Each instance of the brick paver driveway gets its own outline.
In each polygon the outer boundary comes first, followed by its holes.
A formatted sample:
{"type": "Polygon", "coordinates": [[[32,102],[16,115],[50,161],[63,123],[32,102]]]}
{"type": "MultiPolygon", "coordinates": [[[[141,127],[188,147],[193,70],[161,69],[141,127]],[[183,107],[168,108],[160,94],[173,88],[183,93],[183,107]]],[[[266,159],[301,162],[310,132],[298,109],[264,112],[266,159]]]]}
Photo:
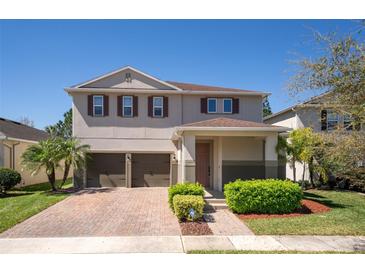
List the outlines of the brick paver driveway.
{"type": "Polygon", "coordinates": [[[180,235],[180,228],[177,220],[168,207],[167,198],[167,188],[135,188],[131,189],[123,188],[103,188],[105,189],[88,190],[75,194],[51,207],[17,225],[1,234],[0,237],[22,238],[25,237],[62,237],[85,236],[116,236],[139,235],[180,235]]]}

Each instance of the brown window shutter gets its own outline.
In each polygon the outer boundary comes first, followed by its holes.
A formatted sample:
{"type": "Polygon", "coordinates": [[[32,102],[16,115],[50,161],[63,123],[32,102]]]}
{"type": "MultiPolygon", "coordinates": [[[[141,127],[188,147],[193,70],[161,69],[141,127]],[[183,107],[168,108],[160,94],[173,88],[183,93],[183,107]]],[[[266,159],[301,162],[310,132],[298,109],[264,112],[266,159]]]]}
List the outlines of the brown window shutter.
{"type": "Polygon", "coordinates": [[[165,97],[164,95],[163,100],[163,117],[168,117],[169,108],[168,101],[168,97],[165,97]]]}
{"type": "Polygon", "coordinates": [[[201,98],[201,113],[207,113],[207,98],[201,98]]]}
{"type": "Polygon", "coordinates": [[[239,113],[239,99],[237,98],[233,98],[232,101],[232,113],[235,114],[239,113]]]}
{"type": "Polygon", "coordinates": [[[148,99],[148,115],[149,117],[153,117],[153,96],[149,96],[148,99]]]}
{"type": "Polygon", "coordinates": [[[93,95],[88,95],[88,114],[89,116],[93,116],[93,95]]]}
{"type": "Polygon", "coordinates": [[[105,95],[103,96],[104,112],[104,116],[108,116],[109,114],[109,96],[105,95]]]}
{"type": "Polygon", "coordinates": [[[321,129],[322,131],[326,131],[327,129],[327,110],[322,110],[321,113],[321,129]]]}
{"type": "Polygon", "coordinates": [[[123,116],[122,113],[122,104],[123,96],[118,96],[117,99],[117,115],[119,116],[123,116]]]}
{"type": "Polygon", "coordinates": [[[133,96],[133,117],[137,117],[138,115],[138,96],[133,96]]]}

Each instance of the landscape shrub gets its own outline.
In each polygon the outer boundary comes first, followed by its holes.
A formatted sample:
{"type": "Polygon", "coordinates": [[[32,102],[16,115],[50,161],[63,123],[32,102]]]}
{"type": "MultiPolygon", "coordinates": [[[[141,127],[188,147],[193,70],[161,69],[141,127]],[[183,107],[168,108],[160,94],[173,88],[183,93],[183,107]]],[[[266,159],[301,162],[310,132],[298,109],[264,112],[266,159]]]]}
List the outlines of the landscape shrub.
{"type": "Polygon", "coordinates": [[[21,175],[16,171],[11,169],[5,168],[0,168],[0,192],[3,193],[15,186],[16,184],[20,183],[21,179],[21,175]]]}
{"type": "Polygon", "coordinates": [[[300,207],[300,202],[303,197],[303,194],[300,186],[288,180],[268,179],[264,180],[253,180],[247,181],[239,180],[226,184],[224,188],[224,193],[228,207],[234,212],[238,213],[275,214],[289,213],[300,207]]]}
{"type": "Polygon", "coordinates": [[[173,201],[173,197],[176,195],[199,195],[203,197],[204,195],[204,187],[200,184],[198,183],[186,182],[184,183],[179,183],[175,185],[169,187],[168,192],[168,201],[170,208],[174,211],[173,201]]]}
{"type": "Polygon", "coordinates": [[[173,196],[173,205],[175,214],[179,220],[184,220],[195,221],[201,219],[203,215],[204,201],[203,197],[199,195],[178,195],[180,194],[173,196]],[[194,216],[190,216],[190,212],[193,208],[194,212],[194,216]]]}

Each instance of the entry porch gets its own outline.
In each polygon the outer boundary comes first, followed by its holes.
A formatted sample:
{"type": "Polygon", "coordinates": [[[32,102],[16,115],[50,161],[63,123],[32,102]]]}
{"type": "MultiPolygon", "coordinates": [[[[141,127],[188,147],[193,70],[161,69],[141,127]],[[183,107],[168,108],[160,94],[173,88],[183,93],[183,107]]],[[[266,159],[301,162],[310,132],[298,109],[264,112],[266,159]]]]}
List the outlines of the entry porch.
{"type": "Polygon", "coordinates": [[[280,177],[278,159],[276,148],[279,133],[287,130],[286,128],[239,120],[225,119],[226,120],[215,122],[213,126],[208,126],[206,121],[183,126],[178,128],[175,132],[174,138],[177,143],[177,182],[198,182],[202,184],[207,188],[219,191],[223,191],[224,185],[236,179],[276,178],[280,177]],[[227,125],[227,120],[229,120],[230,124],[227,125]]]}

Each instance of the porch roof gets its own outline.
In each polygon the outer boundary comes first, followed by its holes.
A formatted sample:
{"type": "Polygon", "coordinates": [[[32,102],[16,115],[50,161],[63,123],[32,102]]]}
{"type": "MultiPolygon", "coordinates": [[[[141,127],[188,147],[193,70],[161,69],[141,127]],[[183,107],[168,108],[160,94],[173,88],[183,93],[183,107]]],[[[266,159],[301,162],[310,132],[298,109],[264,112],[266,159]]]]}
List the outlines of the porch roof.
{"type": "Polygon", "coordinates": [[[245,132],[285,132],[291,130],[290,128],[261,123],[250,121],[229,118],[221,117],[218,118],[207,120],[186,124],[176,127],[173,136],[174,137],[180,136],[183,132],[190,131],[218,131],[222,132],[226,131],[245,132]]]}

